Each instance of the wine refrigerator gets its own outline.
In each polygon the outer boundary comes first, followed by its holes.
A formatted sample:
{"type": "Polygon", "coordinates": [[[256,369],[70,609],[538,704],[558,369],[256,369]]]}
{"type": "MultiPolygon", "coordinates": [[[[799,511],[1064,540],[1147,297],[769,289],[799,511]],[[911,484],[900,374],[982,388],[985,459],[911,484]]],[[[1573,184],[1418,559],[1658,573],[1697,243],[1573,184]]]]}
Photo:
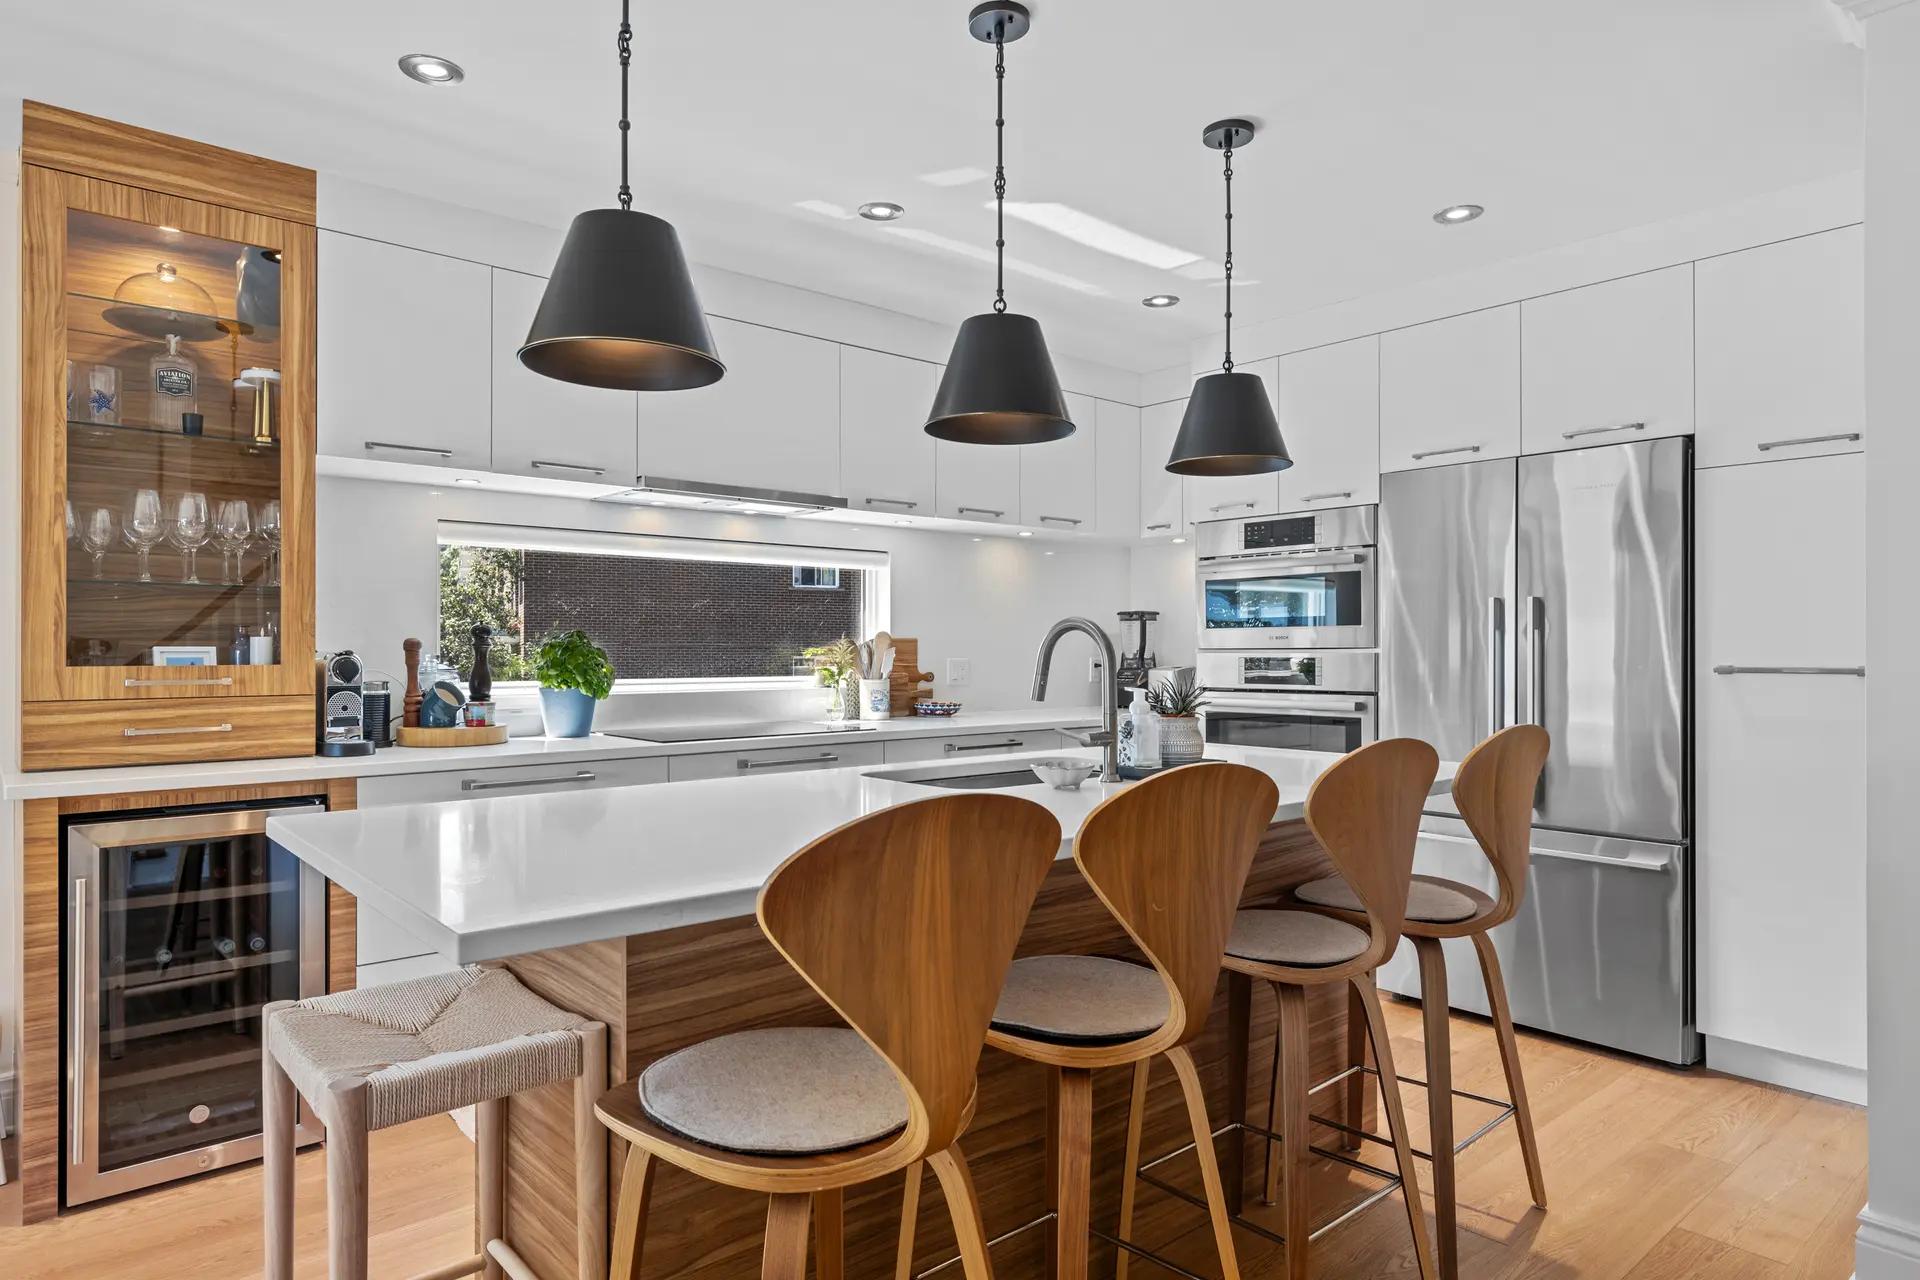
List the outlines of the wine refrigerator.
{"type": "MultiPolygon", "coordinates": [[[[76,817],[66,824],[65,1015],[65,1204],[74,1205],[256,1158],[261,1150],[263,1009],[271,1002],[320,994],[325,989],[325,881],[264,835],[269,813],[323,806],[317,798],[76,817]]],[[[297,1140],[318,1141],[321,1128],[302,1103],[297,1140]]]]}

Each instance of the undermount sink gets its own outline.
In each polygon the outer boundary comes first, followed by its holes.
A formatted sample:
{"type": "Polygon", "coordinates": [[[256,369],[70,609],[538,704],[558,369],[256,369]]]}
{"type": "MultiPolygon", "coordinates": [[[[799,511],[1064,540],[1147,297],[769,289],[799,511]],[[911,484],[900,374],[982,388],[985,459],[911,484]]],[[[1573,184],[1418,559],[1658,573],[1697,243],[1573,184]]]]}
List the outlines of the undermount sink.
{"type": "Polygon", "coordinates": [[[1059,758],[1059,753],[1049,756],[1032,756],[1011,760],[1004,758],[957,764],[946,763],[892,768],[868,771],[865,776],[889,781],[952,789],[999,789],[1045,785],[1029,766],[1035,760],[1059,758]]]}
{"type": "Polygon", "coordinates": [[[989,773],[953,774],[927,778],[897,779],[922,785],[956,789],[997,789],[1022,786],[1037,786],[1044,785],[1030,769],[996,771],[989,773]]]}

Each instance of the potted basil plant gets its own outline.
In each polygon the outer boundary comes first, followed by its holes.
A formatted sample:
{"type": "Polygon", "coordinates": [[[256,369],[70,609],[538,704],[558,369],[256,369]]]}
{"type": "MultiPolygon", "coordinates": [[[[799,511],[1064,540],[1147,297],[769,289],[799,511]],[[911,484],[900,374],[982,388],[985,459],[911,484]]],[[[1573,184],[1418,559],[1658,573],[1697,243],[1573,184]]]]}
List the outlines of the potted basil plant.
{"type": "Polygon", "coordinates": [[[1159,717],[1161,762],[1164,768],[1201,761],[1204,754],[1204,736],[1198,715],[1204,695],[1192,676],[1183,673],[1152,688],[1147,693],[1148,707],[1159,717]]]}
{"type": "Polygon", "coordinates": [[[604,650],[592,642],[586,632],[577,629],[551,635],[540,643],[533,657],[533,671],[539,682],[542,714],[546,735],[558,738],[578,738],[590,735],[596,702],[610,696],[616,674],[604,650]]]}

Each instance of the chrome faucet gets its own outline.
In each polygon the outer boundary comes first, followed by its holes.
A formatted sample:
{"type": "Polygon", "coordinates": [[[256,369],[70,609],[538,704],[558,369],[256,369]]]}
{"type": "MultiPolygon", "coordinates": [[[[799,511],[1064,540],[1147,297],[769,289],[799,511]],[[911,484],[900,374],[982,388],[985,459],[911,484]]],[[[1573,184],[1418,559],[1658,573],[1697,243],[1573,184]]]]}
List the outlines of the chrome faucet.
{"type": "Polygon", "coordinates": [[[1080,631],[1090,637],[1099,648],[1102,661],[1101,700],[1104,729],[1091,734],[1075,735],[1085,746],[1104,746],[1101,782],[1120,782],[1118,763],[1118,684],[1116,676],[1117,660],[1112,641],[1101,627],[1086,618],[1070,617],[1055,623],[1042,641],[1038,652],[1031,696],[1036,701],[1045,701],[1052,657],[1058,641],[1069,632],[1080,631]]]}

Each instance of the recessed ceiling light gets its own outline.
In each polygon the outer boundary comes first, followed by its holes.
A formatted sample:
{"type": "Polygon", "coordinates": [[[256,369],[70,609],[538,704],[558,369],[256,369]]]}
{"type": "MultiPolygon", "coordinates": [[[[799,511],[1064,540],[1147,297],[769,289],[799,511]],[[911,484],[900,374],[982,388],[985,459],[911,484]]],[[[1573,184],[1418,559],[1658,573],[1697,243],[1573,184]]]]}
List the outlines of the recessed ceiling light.
{"type": "Polygon", "coordinates": [[[1172,544],[1183,544],[1188,540],[1183,536],[1176,536],[1171,539],[1172,544]]]}
{"type": "Polygon", "coordinates": [[[1484,213],[1484,207],[1474,204],[1461,204],[1443,208],[1432,215],[1434,222],[1444,225],[1450,225],[1469,222],[1478,218],[1484,213]]]}
{"type": "Polygon", "coordinates": [[[972,541],[977,543],[983,541],[983,538],[976,536],[972,538],[972,541]]]}
{"type": "Polygon", "coordinates": [[[1051,556],[1056,553],[1052,550],[1047,550],[1042,553],[1047,556],[1051,556]]]}
{"type": "Polygon", "coordinates": [[[416,81],[431,85],[456,84],[464,80],[464,70],[451,60],[435,55],[415,53],[400,57],[398,64],[403,74],[416,81]]]}
{"type": "Polygon", "coordinates": [[[1156,241],[1105,220],[1057,202],[1009,202],[1006,207],[1007,214],[1089,247],[1159,270],[1171,270],[1199,261],[1202,255],[1156,241]]]}
{"type": "Polygon", "coordinates": [[[456,485],[469,486],[479,486],[483,483],[480,479],[468,477],[457,477],[451,482],[456,485]]]}
{"type": "Polygon", "coordinates": [[[874,201],[861,204],[858,208],[860,216],[872,221],[887,222],[895,220],[903,216],[906,210],[904,206],[890,201],[874,201]]]}
{"type": "Polygon", "coordinates": [[[1017,536],[1024,538],[1028,538],[1033,536],[1032,531],[1022,529],[1024,530],[1019,530],[1017,536]]]}
{"type": "Polygon", "coordinates": [[[1142,305],[1151,308],[1159,309],[1171,307],[1177,305],[1180,300],[1178,296],[1169,294],[1155,294],[1142,299],[1142,305]]]}

